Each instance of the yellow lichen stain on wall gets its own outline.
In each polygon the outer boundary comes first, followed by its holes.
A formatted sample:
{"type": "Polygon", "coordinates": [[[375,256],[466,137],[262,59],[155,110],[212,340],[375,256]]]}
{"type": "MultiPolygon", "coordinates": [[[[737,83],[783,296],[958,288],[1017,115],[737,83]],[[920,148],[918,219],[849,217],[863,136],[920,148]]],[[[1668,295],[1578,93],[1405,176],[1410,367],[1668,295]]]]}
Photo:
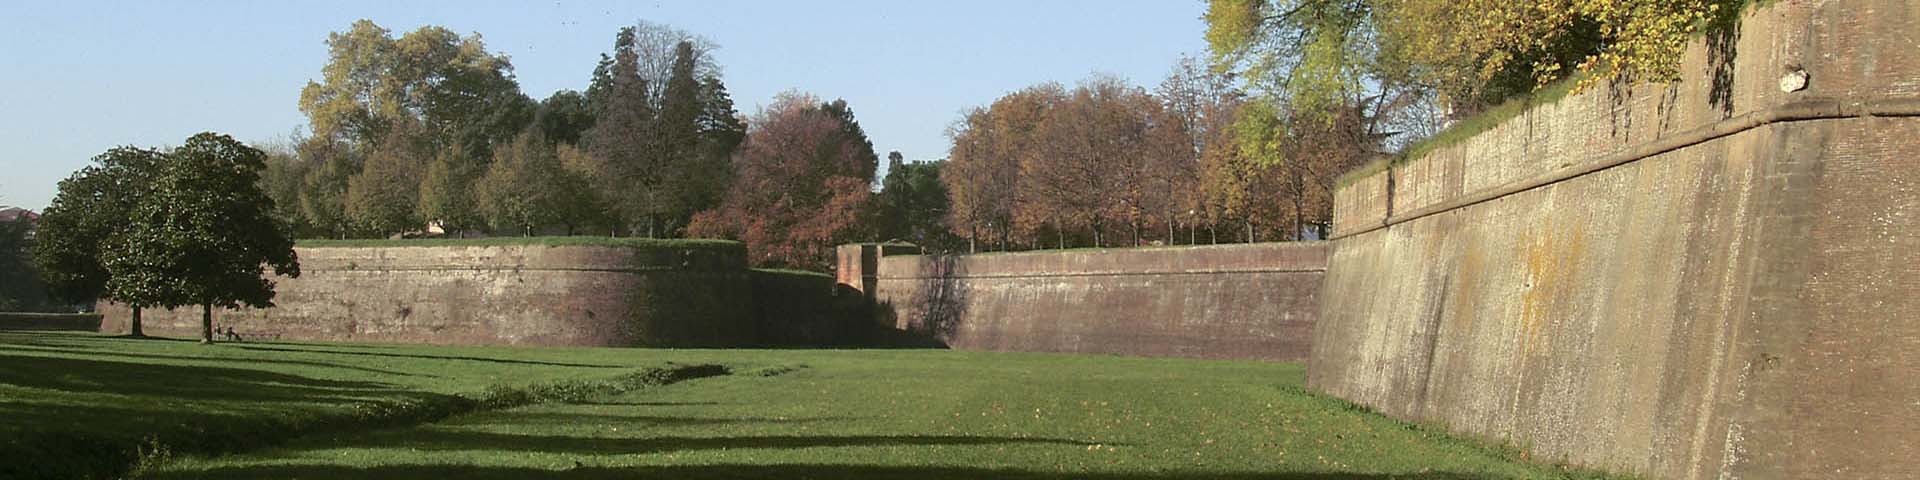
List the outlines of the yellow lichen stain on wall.
{"type": "Polygon", "coordinates": [[[1520,339],[1523,355],[1530,356],[1541,347],[1544,328],[1560,311],[1558,305],[1578,273],[1578,259],[1584,255],[1585,231],[1580,224],[1569,222],[1554,222],[1562,225],[1549,224],[1538,228],[1529,235],[1525,256],[1527,277],[1522,297],[1521,322],[1522,334],[1520,339]]]}

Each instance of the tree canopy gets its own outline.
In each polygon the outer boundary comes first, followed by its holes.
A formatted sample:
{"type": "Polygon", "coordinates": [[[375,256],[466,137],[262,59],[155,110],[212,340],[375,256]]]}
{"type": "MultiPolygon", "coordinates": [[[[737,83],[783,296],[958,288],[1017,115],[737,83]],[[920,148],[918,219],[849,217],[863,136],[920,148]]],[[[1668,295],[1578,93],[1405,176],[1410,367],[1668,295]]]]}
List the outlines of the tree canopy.
{"type": "Polygon", "coordinates": [[[844,100],[825,102],[810,95],[791,92],[783,94],[749,120],[747,137],[734,158],[734,182],[719,207],[699,214],[688,229],[693,236],[741,239],[745,242],[755,265],[825,269],[830,263],[831,247],[870,235],[871,189],[878,161],[870,142],[844,100]]]}
{"type": "Polygon", "coordinates": [[[274,203],[259,186],[260,174],[265,168],[264,153],[221,134],[200,133],[165,154],[148,194],[133,207],[115,236],[114,247],[101,253],[110,276],[106,286],[112,297],[132,304],[169,307],[197,305],[203,308],[203,341],[212,341],[211,308],[272,307],[275,283],[264,275],[269,266],[276,275],[297,276],[301,273],[286,226],[272,217],[274,203]]]}
{"type": "Polygon", "coordinates": [[[1521,2],[1498,0],[1209,0],[1206,39],[1217,67],[1243,72],[1251,89],[1285,98],[1299,109],[1318,112],[1342,106],[1340,99],[1392,94],[1395,87],[1409,85],[1433,89],[1457,114],[1469,114],[1508,97],[1577,73],[1588,73],[1579,88],[1603,81],[1670,81],[1677,78],[1680,58],[1689,39],[1718,16],[1736,14],[1746,0],[1549,0],[1521,2]]]}
{"type": "Polygon", "coordinates": [[[889,152],[887,173],[883,179],[876,206],[879,217],[878,238],[887,241],[899,240],[915,244],[930,252],[949,251],[962,247],[959,237],[952,234],[945,224],[949,208],[948,193],[941,181],[941,171],[944,161],[906,162],[900,151],[889,152]]]}
{"type": "MultiPolygon", "coordinates": [[[[156,150],[125,146],[111,149],[93,158],[93,163],[60,182],[56,195],[40,219],[34,247],[34,261],[52,297],[76,304],[102,298],[124,302],[135,308],[154,305],[137,296],[121,296],[107,287],[114,274],[103,260],[106,253],[118,248],[135,208],[151,197],[152,183],[161,170],[164,154],[156,150]]],[[[137,318],[134,333],[139,334],[137,318]]]]}

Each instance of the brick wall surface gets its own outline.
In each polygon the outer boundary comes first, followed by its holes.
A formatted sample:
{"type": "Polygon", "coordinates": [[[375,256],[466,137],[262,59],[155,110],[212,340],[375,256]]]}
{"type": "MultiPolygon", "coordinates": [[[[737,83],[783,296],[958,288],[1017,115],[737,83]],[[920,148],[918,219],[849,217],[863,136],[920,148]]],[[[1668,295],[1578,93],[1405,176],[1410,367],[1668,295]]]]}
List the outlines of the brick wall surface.
{"type": "Polygon", "coordinates": [[[1527,446],[1539,458],[1671,478],[1920,478],[1920,280],[1920,101],[1920,1],[1906,0],[1783,1],[1745,15],[1727,50],[1702,41],[1689,52],[1680,84],[1593,91],[1540,107],[1481,135],[1343,188],[1336,195],[1336,236],[1309,365],[1309,385],[1387,413],[1527,446]],[[1812,80],[1806,90],[1783,92],[1781,76],[1802,68],[1812,80]]]}
{"type": "MultiPolygon", "coordinates": [[[[530,246],[296,248],[304,275],[298,278],[278,277],[277,307],[265,309],[215,310],[215,324],[241,332],[274,333],[293,339],[471,344],[614,346],[719,346],[751,344],[756,340],[750,309],[751,291],[742,255],[725,251],[534,245],[530,246]]],[[[143,325],[148,334],[198,336],[201,315],[197,308],[145,311],[143,325]]],[[[128,315],[123,305],[102,304],[105,332],[125,332],[128,315]]]]}
{"type": "Polygon", "coordinates": [[[946,256],[932,255],[880,256],[874,296],[883,322],[909,332],[931,335],[955,349],[1066,352],[1179,357],[1297,361],[1305,359],[1311,327],[1319,311],[1320,280],[1326,264],[1326,244],[1318,242],[946,256]]]}

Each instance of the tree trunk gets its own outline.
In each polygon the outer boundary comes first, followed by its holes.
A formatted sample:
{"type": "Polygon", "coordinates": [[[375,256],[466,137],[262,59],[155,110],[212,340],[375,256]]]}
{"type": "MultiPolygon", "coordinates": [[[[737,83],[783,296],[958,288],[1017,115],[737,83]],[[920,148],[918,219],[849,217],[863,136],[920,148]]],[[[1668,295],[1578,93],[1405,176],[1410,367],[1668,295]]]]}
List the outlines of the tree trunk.
{"type": "Polygon", "coordinates": [[[978,228],[975,226],[970,226],[968,240],[968,253],[973,254],[977,253],[977,246],[978,228]]]}
{"type": "Polygon", "coordinates": [[[214,342],[213,331],[213,326],[211,312],[211,307],[210,303],[202,304],[202,336],[201,343],[206,344],[210,344],[214,342]]]}
{"type": "Polygon", "coordinates": [[[129,336],[134,337],[144,337],[142,325],[142,308],[138,306],[132,306],[132,310],[130,322],[130,329],[129,336]]]}
{"type": "Polygon", "coordinates": [[[1292,231],[1289,234],[1289,238],[1298,239],[1304,227],[1303,223],[1302,214],[1304,209],[1302,204],[1302,200],[1297,195],[1293,202],[1294,210],[1294,219],[1292,231]]]}

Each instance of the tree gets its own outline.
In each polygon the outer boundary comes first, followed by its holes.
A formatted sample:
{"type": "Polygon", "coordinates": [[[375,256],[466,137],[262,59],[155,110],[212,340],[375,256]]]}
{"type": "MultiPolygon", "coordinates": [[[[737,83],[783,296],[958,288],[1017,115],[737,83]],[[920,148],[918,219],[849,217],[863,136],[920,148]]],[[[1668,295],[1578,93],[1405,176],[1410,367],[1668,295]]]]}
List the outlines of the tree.
{"type": "Polygon", "coordinates": [[[541,138],[536,129],[519,136],[513,143],[497,148],[492,165],[481,182],[479,197],[480,208],[494,229],[515,231],[531,237],[534,230],[558,219],[556,214],[565,185],[560,180],[564,173],[552,147],[541,138]]]}
{"type": "Polygon", "coordinates": [[[1064,248],[1070,234],[1090,235],[1095,246],[1108,246],[1108,227],[1125,225],[1134,245],[1142,243],[1145,228],[1165,220],[1171,198],[1166,183],[1175,177],[1169,170],[1184,167],[1175,155],[1184,142],[1177,121],[1168,114],[1158,99],[1116,77],[1098,76],[1083,82],[1045,112],[1033,127],[1032,147],[1020,150],[1020,201],[1016,205],[1014,224],[1024,236],[1050,230],[1064,248]]]}
{"type": "Polygon", "coordinates": [[[699,90],[701,111],[696,120],[698,127],[698,141],[684,172],[685,176],[684,201],[689,212],[705,211],[718,206],[731,185],[733,172],[731,158],[746,136],[747,127],[736,110],[724,84],[718,77],[709,76],[702,79],[699,90]]]}
{"type": "Polygon", "coordinates": [[[318,137],[311,137],[300,145],[299,156],[312,166],[306,174],[299,196],[299,210],[317,231],[339,238],[345,238],[353,231],[353,223],[347,211],[347,200],[351,180],[360,170],[360,162],[341,143],[318,137]]]}
{"type": "MultiPolygon", "coordinates": [[[[1217,149],[1228,150],[1233,146],[1211,140],[1220,132],[1230,129],[1239,105],[1244,102],[1244,93],[1235,87],[1232,75],[1210,70],[1196,58],[1184,55],[1155,91],[1176,124],[1178,132],[1187,139],[1186,149],[1165,154],[1182,167],[1170,169],[1166,180],[1171,196],[1169,218],[1184,219],[1168,224],[1185,224],[1189,230],[1189,243],[1198,243],[1198,230],[1204,225],[1211,229],[1215,223],[1210,215],[1202,216],[1208,211],[1207,192],[1203,186],[1208,168],[1203,159],[1217,149]]],[[[1171,229],[1168,234],[1171,243],[1176,234],[1171,229]]]]}
{"type": "Polygon", "coordinates": [[[329,58],[320,81],[310,81],[301,93],[300,108],[309,118],[315,148],[301,149],[313,167],[299,209],[321,230],[344,237],[357,231],[384,235],[419,227],[427,219],[456,230],[478,222],[471,211],[471,182],[482,173],[495,145],[506,143],[535,120],[541,105],[520,92],[510,61],[505,56],[488,52],[480,35],[461,36],[443,27],[425,26],[394,39],[389,31],[368,20],[359,20],[347,31],[328,35],[329,58]]]}
{"type": "Polygon", "coordinates": [[[361,171],[350,178],[346,194],[345,205],[348,215],[360,228],[384,236],[401,233],[422,227],[423,222],[418,215],[417,203],[421,198],[419,193],[424,165],[418,152],[422,149],[414,143],[418,140],[403,128],[389,130],[384,139],[370,152],[361,171]]]}
{"type": "Polygon", "coordinates": [[[720,78],[720,70],[711,53],[719,47],[707,38],[665,24],[641,20],[634,25],[622,28],[616,36],[615,54],[611,56],[602,54],[586,94],[590,105],[597,116],[604,112],[615,83],[616,69],[624,69],[646,84],[643,95],[654,110],[661,110],[667,90],[681,56],[682,43],[687,45],[692,61],[691,78],[720,78]],[[614,67],[622,61],[618,58],[620,52],[629,52],[633,57],[622,67],[614,67]]]}
{"type": "Polygon", "coordinates": [[[889,166],[878,197],[878,209],[880,213],[879,238],[887,240],[905,240],[932,252],[953,250],[959,246],[959,239],[950,232],[945,223],[948,213],[948,193],[942,182],[940,174],[944,161],[908,162],[897,151],[889,153],[889,166]]]}
{"type": "Polygon", "coordinates": [[[457,236],[466,230],[484,225],[484,221],[476,204],[474,187],[484,167],[473,162],[461,148],[439,150],[427,167],[420,184],[420,197],[417,205],[419,218],[431,223],[438,223],[444,230],[457,236]]]}
{"type": "Polygon", "coordinates": [[[585,94],[570,90],[559,90],[541,102],[535,121],[545,137],[555,144],[566,145],[574,145],[579,143],[584,135],[593,125],[595,117],[585,94]]]}
{"type": "Polygon", "coordinates": [[[259,187],[260,172],[265,169],[263,153],[223,135],[208,132],[190,137],[183,145],[167,153],[157,176],[152,181],[152,193],[132,209],[131,221],[116,235],[122,239],[103,259],[111,276],[106,285],[113,296],[135,303],[171,307],[194,305],[202,307],[202,343],[212,343],[212,308],[271,307],[275,283],[264,276],[267,266],[277,275],[297,277],[300,269],[285,225],[272,218],[273,202],[259,187]]]}
{"type": "Polygon", "coordinates": [[[489,53],[479,34],[463,37],[441,26],[424,26],[394,40],[387,29],[365,19],[356,21],[347,31],[328,34],[329,59],[320,82],[310,81],[301,92],[300,110],[307,115],[315,137],[363,146],[383,141],[396,123],[406,119],[422,127],[416,133],[433,138],[429,145],[438,149],[462,143],[484,152],[492,147],[485,139],[500,140],[509,138],[531,119],[533,102],[519,92],[510,61],[505,56],[489,53]]]}
{"type": "Polygon", "coordinates": [[[32,244],[27,235],[33,227],[34,220],[24,216],[8,221],[0,221],[0,311],[30,311],[42,308],[47,299],[47,294],[33,263],[30,248],[32,244]]]}
{"type": "Polygon", "coordinates": [[[621,229],[630,231],[638,226],[650,236],[657,233],[657,202],[663,195],[659,188],[665,169],[653,162],[661,157],[654,154],[654,109],[647,95],[649,88],[637,71],[638,53],[634,48],[634,29],[626,28],[617,35],[614,62],[610,68],[611,86],[606,88],[601,113],[585,137],[588,153],[598,158],[603,169],[598,175],[602,197],[607,200],[621,229]]]}
{"type": "Polygon", "coordinates": [[[295,138],[285,142],[275,142],[259,147],[266,155],[266,168],[261,177],[261,187],[275,202],[274,217],[287,226],[296,236],[320,233],[301,209],[300,196],[312,164],[298,154],[298,145],[303,141],[295,138]]]}
{"type": "Polygon", "coordinates": [[[1397,89],[1436,89],[1457,114],[1470,114],[1485,106],[1577,72],[1593,72],[1577,88],[1608,81],[1674,81],[1687,41],[1710,20],[1736,14],[1745,0],[1548,0],[1532,2],[1481,0],[1209,0],[1206,38],[1217,65],[1243,71],[1250,86],[1271,96],[1289,98],[1290,109],[1318,114],[1362,98],[1383,96],[1382,105],[1396,105],[1397,89]]]}
{"type": "Polygon", "coordinates": [[[832,246],[870,234],[871,186],[878,160],[867,137],[844,101],[822,102],[812,95],[785,93],[750,119],[748,135],[736,157],[734,182],[721,206],[697,215],[688,229],[693,236],[743,239],[755,265],[827,269],[832,246]]]}
{"type": "Polygon", "coordinates": [[[559,144],[554,147],[561,171],[557,177],[554,220],[565,227],[568,235],[572,235],[580,231],[593,228],[604,228],[612,224],[604,201],[593,187],[593,175],[601,169],[594,157],[573,145],[559,144]]]}
{"type": "Polygon", "coordinates": [[[1056,83],[1046,83],[1017,91],[994,101],[989,107],[969,112],[962,121],[948,132],[953,142],[942,182],[949,192],[950,204],[948,223],[954,233],[968,239],[969,251],[976,251],[983,235],[1004,250],[1008,248],[1013,234],[1016,215],[1024,201],[1021,184],[1023,156],[1034,150],[1038,126],[1054,107],[1065,100],[1066,90],[1056,83]]]}
{"type": "Polygon", "coordinates": [[[137,206],[148,202],[153,182],[162,164],[162,152],[132,147],[117,147],[95,157],[94,163],[60,182],[56,196],[41,217],[35,240],[35,263],[52,296],[68,302],[87,302],[102,298],[123,302],[132,309],[130,335],[142,337],[141,314],[143,307],[158,305],[137,297],[122,297],[106,287],[115,274],[102,260],[106,252],[119,248],[120,234],[128,227],[137,206]]]}
{"type": "Polygon", "coordinates": [[[695,204],[715,197],[714,192],[703,191],[702,187],[720,186],[706,178],[715,175],[719,169],[702,169],[701,147],[702,86],[694,76],[698,53],[691,42],[681,41],[677,45],[654,131],[659,137],[653,154],[663,157],[653,163],[666,171],[659,189],[665,191],[654,207],[662,224],[660,228],[663,232],[674,232],[688,222],[696,209],[711,206],[695,204]]]}

